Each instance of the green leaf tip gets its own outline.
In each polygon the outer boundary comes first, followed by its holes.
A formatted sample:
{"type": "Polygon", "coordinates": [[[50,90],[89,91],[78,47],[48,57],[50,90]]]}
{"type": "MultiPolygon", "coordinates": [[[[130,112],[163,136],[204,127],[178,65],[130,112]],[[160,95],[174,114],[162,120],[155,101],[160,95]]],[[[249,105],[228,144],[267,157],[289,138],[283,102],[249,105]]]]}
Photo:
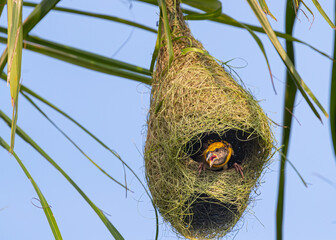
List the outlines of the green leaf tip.
{"type": "Polygon", "coordinates": [[[18,113],[17,114],[18,106],[18,97],[20,86],[21,71],[22,49],[23,36],[22,17],[22,0],[17,0],[15,1],[8,1],[7,5],[8,13],[8,33],[7,44],[8,48],[7,69],[8,74],[7,78],[7,82],[10,86],[11,101],[13,109],[13,114],[11,128],[11,142],[9,152],[13,153],[14,146],[16,125],[18,113]]]}
{"type": "Polygon", "coordinates": [[[331,27],[335,30],[336,28],[335,24],[334,24],[325,12],[322,7],[317,0],[312,0],[312,1],[317,9],[320,13],[322,16],[327,22],[330,26],[331,27]]]}
{"type": "Polygon", "coordinates": [[[273,19],[276,21],[277,21],[277,20],[272,13],[271,13],[265,0],[258,0],[259,2],[259,4],[266,15],[268,15],[273,19]]]}
{"type": "Polygon", "coordinates": [[[266,17],[263,13],[262,10],[256,0],[247,0],[247,1],[264,29],[276,50],[286,66],[288,71],[292,75],[292,79],[306,101],[317,118],[322,122],[320,115],[317,110],[313,103],[314,102],[317,106],[323,113],[328,118],[328,114],[324,108],[309,88],[305,83],[297,71],[293,63],[288,56],[286,52],[281,45],[274,32],[266,17]]]}

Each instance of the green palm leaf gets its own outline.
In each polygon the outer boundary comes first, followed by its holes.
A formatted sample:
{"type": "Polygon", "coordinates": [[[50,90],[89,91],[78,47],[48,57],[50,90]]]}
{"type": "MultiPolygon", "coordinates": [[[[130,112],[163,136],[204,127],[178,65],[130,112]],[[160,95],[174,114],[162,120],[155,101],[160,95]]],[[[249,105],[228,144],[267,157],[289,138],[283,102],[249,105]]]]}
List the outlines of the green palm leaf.
{"type": "MultiPolygon", "coordinates": [[[[56,240],[60,240],[63,239],[62,237],[55,218],[47,201],[36,183],[23,163],[14,151],[12,153],[14,157],[17,161],[23,171],[32,184],[37,194],[42,205],[42,208],[47,218],[50,227],[56,240]]],[[[10,151],[10,146],[0,137],[0,146],[1,146],[8,151],[10,151]]]]}
{"type": "Polygon", "coordinates": [[[271,17],[275,20],[277,19],[272,15],[272,14],[269,9],[267,4],[265,0],[258,0],[259,2],[259,4],[263,10],[265,14],[270,16],[271,17]]]}
{"type": "MultiPolygon", "coordinates": [[[[147,84],[151,84],[151,78],[144,75],[135,73],[124,69],[126,68],[131,69],[136,72],[140,72],[150,76],[149,70],[129,64],[124,63],[95,54],[67,46],[59,44],[33,37],[26,37],[30,40],[24,40],[25,49],[27,49],[36,52],[70,63],[100,72],[122,77],[138,81],[147,84]]],[[[6,41],[6,38],[0,37],[0,42],[6,41]]]]}
{"type": "MultiPolygon", "coordinates": [[[[169,62],[173,60],[172,42],[165,4],[166,0],[138,0],[138,2],[148,3],[160,7],[160,18],[158,30],[136,21],[130,21],[120,17],[112,16],[91,11],[87,11],[55,6],[60,1],[52,0],[42,0],[40,4],[24,2],[23,6],[35,8],[21,26],[17,23],[21,22],[19,15],[22,8],[22,0],[8,2],[8,7],[11,11],[14,21],[13,27],[8,23],[8,30],[4,27],[0,27],[0,32],[7,34],[0,36],[0,42],[8,44],[0,58],[1,77],[6,79],[6,74],[2,73],[7,62],[8,71],[11,84],[10,89],[14,105],[13,117],[11,119],[0,110],[0,116],[11,128],[11,142],[10,146],[0,137],[0,144],[4,149],[13,151],[17,114],[18,93],[21,92],[34,107],[45,118],[90,161],[104,174],[111,179],[115,179],[99,166],[85,153],[85,149],[80,148],[40,107],[36,99],[53,109],[79,127],[91,137],[121,161],[134,175],[141,184],[154,205],[150,194],[140,179],[130,167],[120,157],[116,152],[111,149],[76,120],[33,90],[20,84],[20,72],[21,50],[23,43],[26,49],[66,62],[92,70],[133,80],[150,85],[156,58],[164,34],[169,53],[169,62]],[[92,53],[91,51],[70,46],[71,44],[62,44],[42,38],[43,34],[39,33],[41,37],[33,36],[28,33],[52,10],[77,15],[117,22],[127,26],[158,34],[149,69],[127,62],[92,53]]],[[[330,123],[334,149],[336,153],[336,67],[334,57],[336,57],[336,44],[334,48],[334,56],[330,57],[328,53],[323,52],[304,41],[294,37],[292,33],[296,12],[301,2],[314,17],[313,12],[301,0],[287,0],[286,21],[286,33],[274,31],[268,22],[266,14],[275,19],[268,7],[265,0],[246,0],[263,27],[257,26],[237,20],[222,12],[222,5],[220,0],[183,0],[188,9],[183,9],[187,20],[207,20],[240,28],[247,30],[256,42],[259,49],[263,54],[271,76],[270,61],[266,53],[263,40],[257,33],[266,33],[288,70],[286,78],[286,91],[284,99],[284,104],[282,141],[277,210],[277,239],[281,240],[283,236],[285,187],[286,183],[286,163],[292,164],[287,158],[291,132],[295,98],[298,89],[316,116],[322,121],[319,110],[328,118],[326,111],[312,92],[305,83],[295,68],[293,42],[298,42],[314,50],[333,61],[330,96],[330,123]],[[286,39],[286,51],[280,44],[278,38],[286,39]],[[188,6],[197,10],[192,11],[188,6]]],[[[21,128],[17,127],[17,134],[38,152],[64,176],[67,180],[83,197],[103,222],[115,239],[123,239],[123,237],[101,211],[75,183],[40,146],[28,136],[21,128]]],[[[56,239],[62,239],[48,204],[34,181],[14,151],[14,156],[32,183],[40,199],[51,228],[56,239]]],[[[336,28],[334,24],[329,18],[317,0],[312,0],[319,12],[332,28],[336,28]]],[[[158,213],[154,206],[156,218],[156,239],[158,239],[158,213]]],[[[0,0],[0,17],[6,1],[0,0]]],[[[127,184],[117,183],[127,189],[127,184]]],[[[193,51],[196,49],[185,49],[185,51],[193,51]]],[[[295,172],[299,172],[294,168],[295,172]]],[[[300,178],[304,182],[300,174],[300,178]]]]}
{"type": "Polygon", "coordinates": [[[7,41],[8,51],[8,66],[7,70],[8,76],[7,83],[10,84],[10,89],[13,112],[11,131],[11,137],[10,152],[13,152],[16,126],[18,110],[18,95],[20,86],[21,70],[22,46],[23,37],[22,18],[22,0],[13,1],[11,0],[7,2],[8,10],[8,37],[7,41]]]}
{"type": "MultiPolygon", "coordinates": [[[[47,100],[39,95],[35,92],[28,88],[24,85],[21,85],[20,91],[23,93],[26,93],[44,103],[45,104],[56,111],[69,120],[90,136],[93,139],[112,154],[114,156],[130,171],[141,185],[145,191],[151,202],[154,209],[156,224],[156,234],[155,239],[158,239],[159,229],[159,221],[157,209],[156,209],[150,194],[144,184],[139,177],[129,165],[124,161],[122,159],[119,154],[110,148],[108,146],[92,133],[77,121],[63,111],[47,100]]],[[[78,146],[55,124],[54,124],[44,112],[34,103],[34,105],[39,109],[37,110],[41,110],[41,114],[44,114],[47,120],[52,122],[51,123],[64,135],[64,133],[67,139],[75,145],[78,146]]],[[[7,78],[6,74],[2,73],[0,79],[6,80],[7,78]]],[[[109,178],[113,178],[112,177],[108,175],[109,178]]],[[[25,94],[23,95],[27,97],[27,95],[25,94]]]]}
{"type": "MultiPolygon", "coordinates": [[[[55,7],[51,10],[57,11],[75,14],[92,17],[102,19],[116,22],[124,24],[135,27],[141,29],[151,32],[155,33],[158,32],[154,29],[150,27],[131,21],[118,17],[111,16],[107,15],[78,10],[61,7],[55,7]]],[[[38,5],[37,4],[25,1],[23,4],[23,6],[31,7],[35,7],[38,5]]]]}
{"type": "MultiPolygon", "coordinates": [[[[63,176],[77,191],[90,206],[95,212],[110,232],[113,237],[117,240],[121,240],[125,239],[122,236],[104,214],[90,199],[81,189],[70,177],[48,154],[32,139],[18,126],[17,127],[16,132],[24,141],[30,145],[48,161],[52,166],[56,168],[57,171],[63,175],[63,176]]],[[[0,118],[2,118],[8,126],[10,126],[11,120],[9,117],[0,110],[0,118]]]]}
{"type": "Polygon", "coordinates": [[[330,19],[323,9],[322,7],[317,0],[312,0],[312,2],[313,2],[315,6],[323,17],[327,22],[333,29],[336,29],[336,27],[332,21],[330,19]]]}
{"type": "Polygon", "coordinates": [[[124,188],[128,191],[132,191],[131,190],[127,188],[127,184],[125,181],[125,185],[124,185],[111,176],[86,154],[78,145],[53,121],[52,121],[46,113],[39,107],[37,105],[31,98],[24,93],[21,93],[28,101],[30,103],[50,122],[71,144],[78,150],[79,150],[81,154],[85,157],[97,168],[105,175],[120,186],[124,188]]]}
{"type": "Polygon", "coordinates": [[[282,47],[275,34],[267,19],[263,13],[260,7],[255,0],[247,0],[251,8],[254,12],[264,29],[283,61],[292,77],[293,80],[304,98],[318,119],[322,122],[322,120],[317,110],[311,101],[312,100],[323,113],[328,118],[328,114],[326,111],[312,92],[304,82],[295,68],[293,63],[288,56],[286,52],[282,47]]]}
{"type": "MultiPolygon", "coordinates": [[[[332,139],[335,156],[336,156],[336,63],[334,62],[333,61],[332,68],[331,82],[330,93],[330,126],[332,139]]],[[[334,59],[336,56],[336,42],[335,38],[336,36],[336,32],[334,32],[334,59]]],[[[335,8],[336,10],[336,6],[335,4],[335,8]]],[[[336,16],[335,19],[336,21],[336,16]]]]}
{"type": "Polygon", "coordinates": [[[3,11],[5,5],[7,1],[5,0],[0,0],[0,18],[3,11]]]}
{"type": "MultiPolygon", "coordinates": [[[[289,141],[293,116],[295,99],[296,98],[297,88],[295,84],[291,78],[291,74],[287,71],[286,78],[285,107],[285,109],[283,112],[283,125],[286,126],[282,131],[282,142],[283,148],[281,149],[279,179],[278,194],[276,216],[276,232],[277,240],[283,240],[283,225],[285,189],[285,183],[286,179],[285,176],[286,172],[287,152],[288,154],[289,141]]],[[[292,9],[291,0],[287,0],[286,17],[286,33],[291,35],[293,31],[293,28],[295,20],[295,13],[292,9]]],[[[294,51],[293,42],[286,41],[286,47],[287,53],[289,57],[293,63],[295,62],[294,55],[294,51]]]]}

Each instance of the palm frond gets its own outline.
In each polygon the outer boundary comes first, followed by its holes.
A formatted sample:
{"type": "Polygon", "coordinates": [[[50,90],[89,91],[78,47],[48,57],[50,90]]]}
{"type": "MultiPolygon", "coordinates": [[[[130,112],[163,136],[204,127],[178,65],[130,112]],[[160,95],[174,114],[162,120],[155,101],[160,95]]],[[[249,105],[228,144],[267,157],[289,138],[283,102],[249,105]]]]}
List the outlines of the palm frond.
{"type": "Polygon", "coordinates": [[[11,131],[11,135],[10,152],[13,152],[14,146],[16,125],[17,121],[18,113],[18,95],[20,86],[21,70],[22,48],[23,35],[22,22],[22,0],[18,0],[16,1],[8,1],[7,5],[8,13],[8,36],[7,40],[8,52],[7,72],[8,74],[7,83],[10,84],[10,89],[12,105],[13,109],[11,131]]]}
{"type": "Polygon", "coordinates": [[[328,114],[319,101],[305,83],[297,71],[293,63],[288,56],[286,52],[281,45],[276,36],[265,15],[263,14],[262,10],[255,0],[247,0],[251,8],[254,12],[264,29],[272,43],[275,48],[286,66],[291,75],[293,80],[304,98],[317,118],[322,122],[322,119],[316,108],[312,102],[312,100],[327,118],[328,114]]]}
{"type": "MultiPolygon", "coordinates": [[[[284,207],[285,185],[286,180],[285,176],[286,172],[286,162],[289,144],[290,135],[293,116],[292,115],[294,111],[294,106],[297,90],[295,83],[291,80],[292,76],[288,71],[286,77],[286,87],[284,100],[285,98],[285,109],[283,113],[283,124],[284,126],[282,130],[282,142],[283,148],[281,149],[279,179],[278,194],[277,198],[276,221],[276,234],[277,240],[282,240],[283,238],[284,207]]],[[[292,9],[291,0],[287,0],[286,15],[286,33],[291,35],[293,31],[293,28],[295,20],[295,13],[292,9]]],[[[294,50],[293,42],[286,41],[286,50],[289,57],[295,65],[294,50]]]]}
{"type": "MultiPolygon", "coordinates": [[[[38,196],[42,206],[42,208],[45,214],[48,221],[49,225],[56,240],[61,240],[63,239],[57,223],[55,218],[51,210],[51,208],[35,181],[23,163],[14,151],[12,151],[12,153],[14,157],[17,161],[23,171],[32,184],[38,196]]],[[[0,146],[1,146],[8,151],[10,151],[10,146],[0,137],[0,146]]]]}
{"type": "MultiPolygon", "coordinates": [[[[330,127],[333,145],[335,156],[336,158],[336,63],[334,62],[333,61],[332,68],[331,82],[330,93],[330,127]]],[[[336,38],[336,32],[334,32],[334,52],[333,54],[335,59],[336,55],[336,41],[335,36],[336,38]]],[[[335,4],[335,8],[336,10],[336,6],[335,4]]],[[[336,16],[335,19],[336,21],[336,16]]]]}
{"type": "MultiPolygon", "coordinates": [[[[121,240],[125,239],[122,236],[104,214],[90,199],[83,191],[57,163],[38,145],[33,139],[29,137],[29,135],[18,126],[17,125],[16,133],[27,143],[31,146],[47,160],[58,172],[62,174],[65,179],[73,186],[82,197],[90,206],[95,212],[110,232],[113,237],[117,240],[121,240]]],[[[10,125],[12,120],[3,112],[0,109],[0,117],[9,127],[10,125]]]]}
{"type": "MultiPolygon", "coordinates": [[[[86,11],[82,11],[74,9],[67,8],[61,7],[55,7],[51,10],[55,11],[59,11],[62,12],[75,14],[79,15],[92,17],[111,21],[116,22],[130,26],[134,27],[151,32],[156,33],[156,29],[140,24],[136,22],[127,20],[122,18],[108,15],[90,12],[86,11]]],[[[37,4],[25,1],[22,6],[31,7],[35,7],[38,5],[37,4]]]]}
{"type": "MultiPolygon", "coordinates": [[[[24,40],[23,42],[25,49],[40,53],[63,61],[87,68],[92,70],[126,78],[134,80],[142,83],[149,84],[151,83],[151,78],[146,76],[150,75],[149,70],[129,64],[128,64],[102,56],[88,52],[48,41],[39,38],[31,37],[26,38],[30,40],[24,40]],[[131,69],[136,72],[129,71],[125,68],[131,69]],[[143,73],[147,75],[138,74],[138,72],[143,73]]],[[[5,42],[6,38],[0,36],[0,42],[5,42]]]]}

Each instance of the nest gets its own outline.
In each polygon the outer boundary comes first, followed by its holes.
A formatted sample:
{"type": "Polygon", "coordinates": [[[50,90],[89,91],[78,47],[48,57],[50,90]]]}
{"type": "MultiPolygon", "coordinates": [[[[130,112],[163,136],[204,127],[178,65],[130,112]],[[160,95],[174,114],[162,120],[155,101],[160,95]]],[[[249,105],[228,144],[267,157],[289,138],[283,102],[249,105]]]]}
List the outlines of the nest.
{"type": "Polygon", "coordinates": [[[165,41],[163,36],[153,79],[145,154],[146,179],[154,201],[164,219],[169,222],[184,237],[195,239],[209,239],[222,237],[234,228],[237,222],[241,217],[251,199],[251,192],[255,187],[262,172],[270,158],[273,145],[273,139],[269,124],[268,119],[252,95],[236,82],[215,59],[208,54],[200,42],[194,39],[188,27],[184,21],[178,2],[171,0],[166,0],[170,27],[173,36],[174,58],[172,63],[168,68],[168,53],[165,41]],[[235,154],[232,159],[241,164],[244,171],[244,179],[232,168],[222,171],[213,171],[208,169],[199,174],[198,167],[202,157],[203,145],[209,140],[224,140],[232,144],[235,154]],[[199,50],[182,54],[182,50],[187,48],[199,50]]]}

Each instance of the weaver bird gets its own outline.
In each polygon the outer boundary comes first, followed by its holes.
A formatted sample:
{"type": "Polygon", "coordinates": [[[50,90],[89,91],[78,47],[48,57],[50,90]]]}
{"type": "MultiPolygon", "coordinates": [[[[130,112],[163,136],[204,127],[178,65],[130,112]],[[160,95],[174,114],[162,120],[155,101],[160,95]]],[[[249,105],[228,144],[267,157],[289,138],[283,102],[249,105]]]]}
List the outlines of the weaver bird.
{"type": "MultiPolygon", "coordinates": [[[[220,141],[222,142],[215,142],[209,145],[205,151],[203,153],[203,161],[200,163],[199,168],[199,175],[204,169],[205,171],[205,164],[209,165],[210,169],[217,170],[221,170],[221,169],[225,170],[229,168],[229,161],[234,154],[233,148],[232,148],[231,144],[225,141],[220,141]]],[[[232,165],[239,174],[244,178],[242,166],[235,162],[232,165]]]]}

